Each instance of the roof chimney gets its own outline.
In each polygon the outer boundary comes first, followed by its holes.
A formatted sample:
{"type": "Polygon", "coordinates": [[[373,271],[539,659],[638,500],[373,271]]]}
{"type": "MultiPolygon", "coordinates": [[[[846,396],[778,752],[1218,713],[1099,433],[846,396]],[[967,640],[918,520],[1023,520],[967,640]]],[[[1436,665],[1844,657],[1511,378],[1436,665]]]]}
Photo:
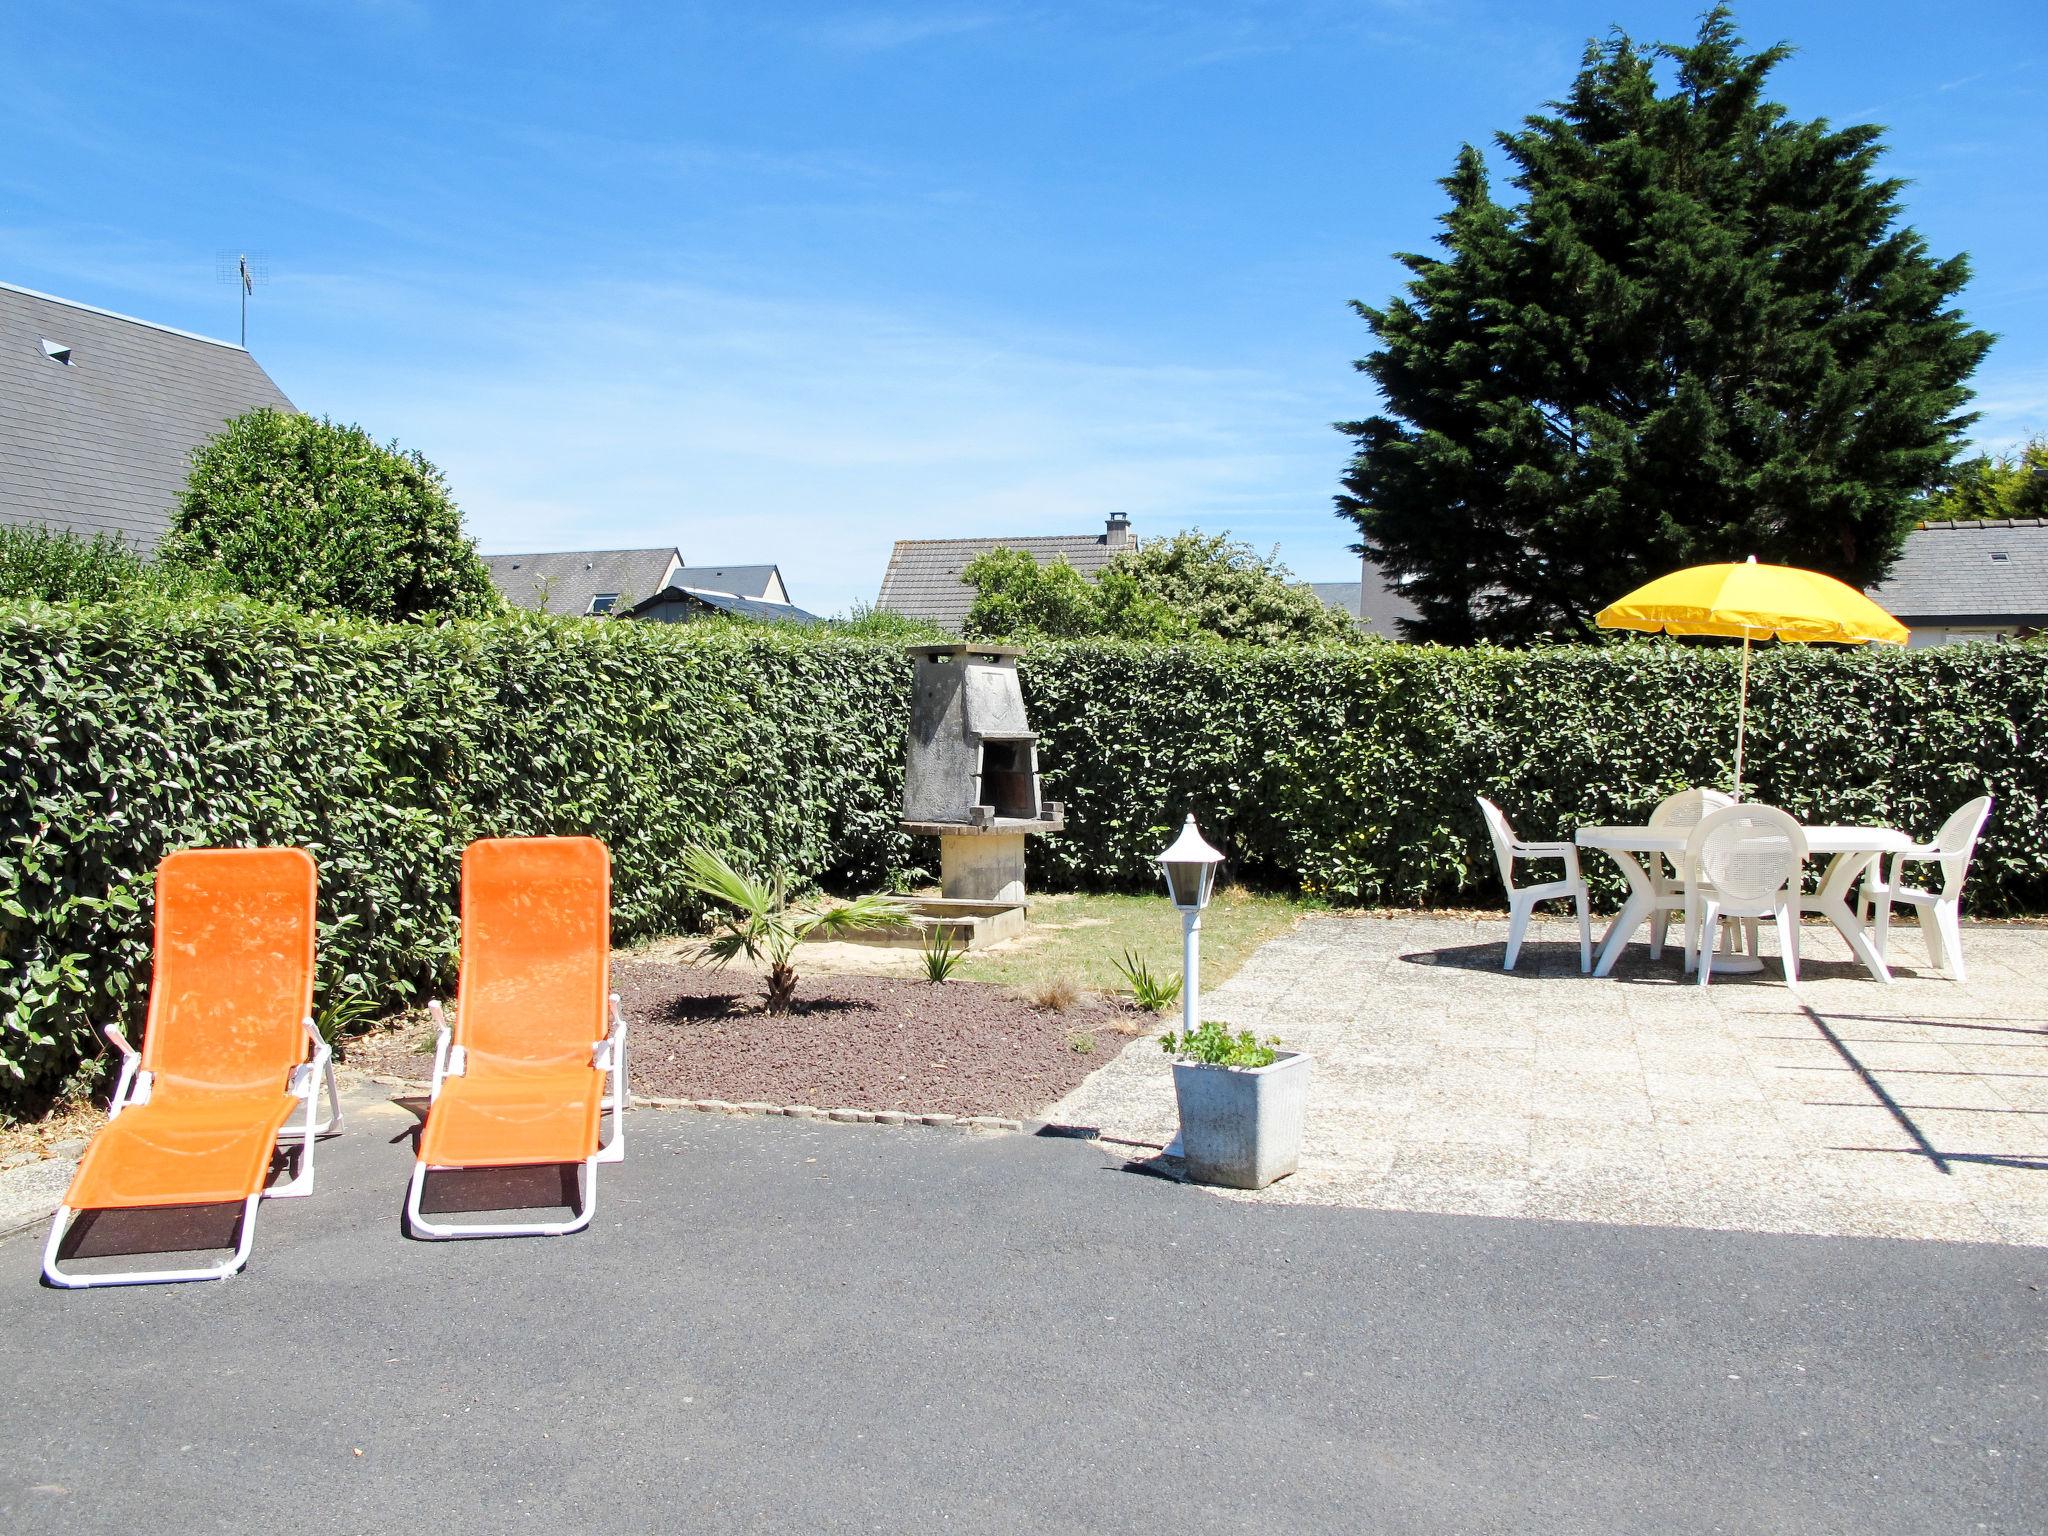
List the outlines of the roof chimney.
{"type": "Polygon", "coordinates": [[[1128,514],[1116,511],[1108,516],[1106,542],[1110,549],[1120,549],[1131,545],[1130,522],[1128,514]]]}

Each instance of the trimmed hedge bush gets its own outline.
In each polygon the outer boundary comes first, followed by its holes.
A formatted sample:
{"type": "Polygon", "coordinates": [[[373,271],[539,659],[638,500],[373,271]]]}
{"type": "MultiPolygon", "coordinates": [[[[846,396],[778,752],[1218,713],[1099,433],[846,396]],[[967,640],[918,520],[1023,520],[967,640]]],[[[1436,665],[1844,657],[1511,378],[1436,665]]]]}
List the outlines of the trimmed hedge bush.
{"type": "MultiPolygon", "coordinates": [[[[937,853],[896,831],[910,666],[897,647],[774,628],[643,625],[515,616],[429,628],[315,619],[236,601],[200,607],[141,602],[94,607],[0,607],[0,1107],[55,1088],[98,1050],[90,1026],[118,1018],[139,1027],[147,982],[152,871],[165,851],[200,844],[296,843],[321,865],[321,988],[349,979],[398,1006],[452,980],[460,849],[479,835],[594,832],[613,849],[616,935],[623,941],[688,927],[698,915],[679,868],[682,848],[704,840],[743,865],[852,890],[888,886],[937,853]]],[[[1494,795],[1528,837],[1552,837],[1580,822],[1638,819],[1663,791],[1725,780],[1733,733],[1735,670],[1731,653],[1657,643],[1517,652],[1376,646],[1302,650],[1074,643],[1032,651],[1022,670],[1051,796],[1069,805],[1069,831],[1031,842],[1038,888],[1152,886],[1154,855],[1189,808],[1247,880],[1351,902],[1498,900],[1473,793],[1494,795]]],[[[1890,822],[1928,836],[1952,806],[1987,787],[1999,800],[1971,882],[1975,913],[2048,909],[2048,762],[2033,722],[2048,717],[2048,646],[1850,653],[1790,647],[1762,651],[1753,667],[1751,757],[1757,795],[1810,819],[1890,822]]]]}
{"type": "Polygon", "coordinates": [[[777,630],[514,619],[432,628],[311,619],[264,607],[225,604],[203,610],[137,606],[0,609],[0,1076],[0,1103],[54,1087],[97,1046],[91,1026],[119,1018],[139,1027],[147,986],[153,868],[179,846],[282,843],[308,846],[320,866],[320,987],[351,977],[374,998],[403,1005],[452,980],[460,850],[479,836],[595,832],[613,850],[615,935],[623,941],[677,928],[695,915],[678,864],[682,849],[701,839],[754,868],[783,865],[809,878],[871,888],[897,879],[912,843],[895,829],[907,663],[895,648],[813,642],[777,630]]]}
{"type": "MultiPolygon", "coordinates": [[[[1035,881],[1044,888],[1139,880],[1190,809],[1244,879],[1352,903],[1498,902],[1498,879],[1473,796],[1493,797],[1529,840],[1564,838],[1579,824],[1639,822],[1662,795],[1690,784],[1727,786],[1734,745],[1738,676],[1735,652],[1659,641],[1525,650],[1384,645],[1315,650],[1082,645],[1040,648],[1019,663],[1052,795],[1068,803],[1068,832],[1032,842],[1035,881]]],[[[2048,646],[2031,644],[1930,649],[1770,647],[1753,654],[1746,770],[1751,795],[1812,822],[1891,824],[1928,838],[1956,805],[1988,790],[1998,801],[1972,871],[1967,908],[1977,915],[2048,909],[2048,749],[2037,721],[2048,720],[2048,646]]],[[[1605,856],[1587,857],[1588,876],[1614,896],[1625,887],[1605,856]]]]}

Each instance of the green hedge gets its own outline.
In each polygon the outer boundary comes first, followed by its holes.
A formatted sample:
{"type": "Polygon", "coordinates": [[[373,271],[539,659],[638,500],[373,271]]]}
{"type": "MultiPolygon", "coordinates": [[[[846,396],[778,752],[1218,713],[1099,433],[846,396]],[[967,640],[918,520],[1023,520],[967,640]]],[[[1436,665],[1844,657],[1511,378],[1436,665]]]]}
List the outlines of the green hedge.
{"type": "Polygon", "coordinates": [[[55,1086],[95,1045],[89,1026],[116,1018],[138,1025],[146,986],[153,868],[167,850],[196,844],[281,843],[310,847],[321,868],[321,987],[354,977],[376,998],[410,1002],[451,979],[460,850],[476,836],[595,831],[614,853],[614,931],[622,941],[674,929],[690,915],[677,860],[686,845],[707,838],[741,860],[856,886],[893,881],[913,846],[895,827],[906,662],[894,648],[811,642],[776,631],[514,619],[434,628],[315,620],[229,603],[200,611],[158,607],[17,608],[0,612],[0,1045],[0,1103],[55,1086]]]}
{"type": "MultiPolygon", "coordinates": [[[[348,976],[396,1005],[449,982],[460,849],[478,835],[590,831],[614,851],[616,933],[624,940],[678,929],[695,916],[679,875],[679,851],[707,839],[743,862],[847,889],[886,886],[936,853],[896,831],[909,665],[896,647],[785,631],[513,618],[429,628],[315,620],[235,603],[196,607],[140,602],[102,607],[0,607],[0,1107],[57,1086],[95,1046],[90,1023],[139,1020],[148,971],[150,877],[164,851],[193,844],[297,843],[321,863],[322,988],[348,976]]],[[[1050,795],[1068,803],[1069,831],[1032,842],[1038,888],[1150,886],[1153,855],[1190,808],[1250,881],[1355,902],[1498,899],[1471,794],[1492,793],[1529,837],[1551,837],[1580,822],[1634,819],[1671,787],[1726,778],[1736,678],[1731,654],[1658,643],[1521,652],[1380,646],[1306,650],[1075,644],[1034,650],[1022,663],[1050,795]]],[[[1884,820],[1927,835],[1953,805],[1987,787],[2000,799],[1972,880],[1973,911],[2048,910],[2048,763],[2031,722],[2048,717],[2048,646],[1856,653],[1788,648],[1761,651],[1752,674],[1752,777],[1759,795],[1810,819],[1884,820]]]]}
{"type": "MultiPolygon", "coordinates": [[[[1408,904],[1498,898],[1498,881],[1473,796],[1494,797],[1526,839],[1553,840],[1581,824],[1639,821],[1662,795],[1689,784],[1726,785],[1735,735],[1738,657],[1733,650],[1647,642],[1525,650],[1382,646],[1319,650],[1076,646],[1039,649],[1020,663],[1053,794],[1068,803],[1069,832],[1033,843],[1036,882],[1049,887],[1145,879],[1147,861],[1191,808],[1247,880],[1351,902],[1408,904]]],[[[1754,653],[1746,773],[1753,795],[1809,821],[1894,824],[1925,838],[1961,802],[1988,789],[1998,800],[1971,876],[1969,909],[1979,915],[2048,909],[2048,754],[2037,721],[2048,720],[2048,646],[2031,644],[1914,650],[1769,647],[1754,653]]],[[[1588,858],[1588,873],[1612,894],[1623,888],[1605,858],[1588,858]]]]}

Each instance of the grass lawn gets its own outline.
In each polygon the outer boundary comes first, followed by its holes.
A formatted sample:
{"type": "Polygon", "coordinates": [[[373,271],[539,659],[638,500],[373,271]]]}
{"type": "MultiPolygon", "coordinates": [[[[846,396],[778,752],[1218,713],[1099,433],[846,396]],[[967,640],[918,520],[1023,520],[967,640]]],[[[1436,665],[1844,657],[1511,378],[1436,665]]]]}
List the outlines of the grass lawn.
{"type": "MultiPolygon", "coordinates": [[[[968,955],[956,976],[1030,991],[1064,975],[1080,988],[1116,992],[1126,990],[1115,964],[1128,948],[1160,977],[1181,975],[1182,917],[1161,894],[1129,895],[1064,894],[1030,897],[1031,939],[1007,952],[968,955]]],[[[1319,903],[1254,893],[1234,886],[1218,892],[1203,916],[1201,935],[1202,984],[1205,991],[1226,981],[1261,944],[1292,929],[1303,917],[1329,908],[1319,903]]]]}

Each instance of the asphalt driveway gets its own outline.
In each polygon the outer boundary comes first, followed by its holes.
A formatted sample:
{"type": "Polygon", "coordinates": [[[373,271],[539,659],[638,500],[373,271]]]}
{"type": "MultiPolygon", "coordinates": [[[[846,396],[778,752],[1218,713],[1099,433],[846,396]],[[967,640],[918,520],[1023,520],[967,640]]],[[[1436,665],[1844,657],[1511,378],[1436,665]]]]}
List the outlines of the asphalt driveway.
{"type": "Polygon", "coordinates": [[[575,1238],[427,1245],[399,1235],[410,1116],[359,1102],[348,1135],[326,1146],[316,1196],[267,1206],[252,1267],[229,1283],[75,1294],[39,1287],[35,1233],[0,1241],[0,1528],[24,1531],[501,1531],[1066,1530],[2023,1532],[2048,1528],[2044,1331],[2048,1254],[2014,1246],[1715,1232],[1234,1202],[1134,1171],[1089,1142],[653,1112],[631,1116],[628,1162],[604,1172],[595,1227],[575,1238]]]}

